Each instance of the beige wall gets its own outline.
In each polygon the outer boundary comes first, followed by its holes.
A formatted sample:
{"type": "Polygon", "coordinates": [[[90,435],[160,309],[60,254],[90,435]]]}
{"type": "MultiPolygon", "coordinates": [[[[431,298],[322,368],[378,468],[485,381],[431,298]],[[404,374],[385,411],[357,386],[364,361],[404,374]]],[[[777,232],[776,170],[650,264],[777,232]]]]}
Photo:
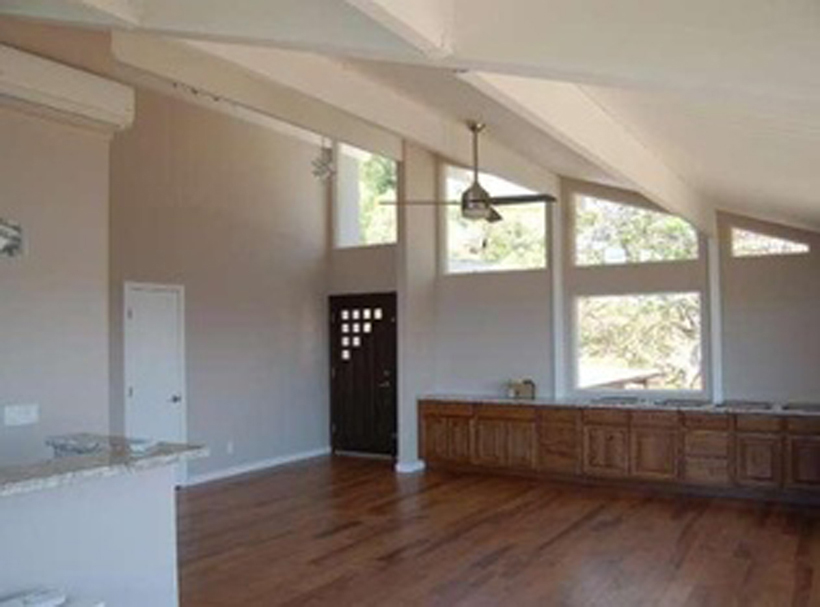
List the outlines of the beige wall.
{"type": "Polygon", "coordinates": [[[327,349],[325,308],[327,216],[325,187],[310,174],[317,148],[285,135],[156,93],[138,91],[136,123],[131,130],[116,137],[112,146],[111,262],[113,403],[115,423],[122,424],[121,298],[124,280],[180,284],[186,288],[186,308],[189,440],[211,445],[213,455],[191,471],[195,474],[326,447],[328,443],[327,349]],[[232,440],[236,451],[229,456],[226,447],[232,440]]]}
{"type": "Polygon", "coordinates": [[[551,284],[549,272],[544,270],[443,276],[438,280],[436,346],[437,391],[476,394],[502,394],[509,379],[529,378],[535,381],[539,396],[549,396],[553,389],[551,284]]]}
{"type": "Polygon", "coordinates": [[[0,259],[0,406],[12,403],[40,403],[42,419],[38,425],[16,428],[0,428],[0,455],[41,445],[45,435],[74,431],[108,431],[108,290],[108,136],[0,108],[0,191],[0,216],[20,222],[25,232],[26,254],[18,259],[0,259]]]}
{"type": "Polygon", "coordinates": [[[725,392],[726,398],[760,398],[764,399],[820,401],[820,283],[820,234],[785,228],[722,213],[718,220],[721,239],[721,275],[723,298],[723,337],[725,392]],[[729,231],[732,225],[808,242],[812,245],[812,252],[807,255],[754,258],[731,258],[729,231]]]}

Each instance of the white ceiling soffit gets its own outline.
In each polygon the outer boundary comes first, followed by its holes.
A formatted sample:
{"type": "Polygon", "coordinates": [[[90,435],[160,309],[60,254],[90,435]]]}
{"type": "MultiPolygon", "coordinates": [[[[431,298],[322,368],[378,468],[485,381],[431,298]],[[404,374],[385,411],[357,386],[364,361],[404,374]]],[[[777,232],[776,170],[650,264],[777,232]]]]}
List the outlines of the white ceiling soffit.
{"type": "Polygon", "coordinates": [[[98,26],[123,27],[135,27],[140,23],[143,13],[143,0],[0,0],[0,13],[9,15],[78,24],[86,24],[98,26]]]}
{"type": "Polygon", "coordinates": [[[528,121],[459,78],[456,72],[449,69],[367,60],[344,60],[345,65],[383,83],[410,98],[415,99],[435,111],[443,112],[462,124],[468,120],[478,120],[489,125],[486,134],[522,156],[563,176],[619,187],[629,187],[625,181],[616,179],[599,167],[541,130],[536,128],[528,121]]]}
{"type": "Polygon", "coordinates": [[[486,73],[470,72],[460,76],[498,102],[525,118],[534,126],[550,134],[582,155],[628,183],[633,189],[659,205],[687,219],[708,234],[715,234],[716,220],[713,206],[690,187],[655,154],[592,99],[578,85],[531,78],[486,73]]]}
{"type": "Polygon", "coordinates": [[[723,99],[701,94],[686,95],[588,86],[583,89],[656,152],[694,187],[722,208],[745,213],[759,218],[817,230],[820,226],[820,172],[817,167],[820,156],[820,100],[794,100],[753,97],[723,99]]]}

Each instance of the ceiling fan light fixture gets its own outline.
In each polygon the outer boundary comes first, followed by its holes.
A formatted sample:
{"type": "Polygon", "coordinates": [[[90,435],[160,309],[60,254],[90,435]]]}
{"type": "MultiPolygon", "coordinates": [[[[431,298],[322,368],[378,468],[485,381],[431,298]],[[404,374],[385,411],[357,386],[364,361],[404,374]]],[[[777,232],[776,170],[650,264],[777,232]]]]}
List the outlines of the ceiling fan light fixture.
{"type": "Polygon", "coordinates": [[[489,194],[476,180],[463,192],[461,199],[461,208],[463,217],[475,220],[484,220],[490,217],[491,206],[487,201],[489,194]]]}

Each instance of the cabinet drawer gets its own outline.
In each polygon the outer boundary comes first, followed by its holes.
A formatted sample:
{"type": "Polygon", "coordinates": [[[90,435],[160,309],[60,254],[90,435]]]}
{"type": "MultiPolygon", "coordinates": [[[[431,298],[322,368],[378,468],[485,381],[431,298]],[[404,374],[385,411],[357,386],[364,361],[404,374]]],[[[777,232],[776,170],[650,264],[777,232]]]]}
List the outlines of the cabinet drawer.
{"type": "Polygon", "coordinates": [[[791,417],[787,419],[787,429],[790,434],[811,435],[820,436],[820,418],[806,417],[791,417]]]}
{"type": "Polygon", "coordinates": [[[629,419],[629,411],[606,409],[588,409],[583,411],[583,419],[585,423],[595,424],[622,425],[627,426],[629,419]]]}
{"type": "Polygon", "coordinates": [[[455,416],[468,417],[473,415],[473,405],[465,403],[434,401],[421,401],[419,404],[419,410],[422,415],[434,415],[455,416]]]}
{"type": "Polygon", "coordinates": [[[674,428],[678,426],[679,421],[677,412],[661,411],[636,411],[631,413],[631,421],[633,426],[674,428]]]}
{"type": "Polygon", "coordinates": [[[525,420],[535,420],[536,408],[531,406],[504,405],[480,404],[476,406],[475,411],[477,417],[483,419],[525,420]]]}
{"type": "Polygon", "coordinates": [[[683,422],[686,428],[694,429],[713,430],[723,430],[728,431],[731,426],[732,416],[725,414],[708,414],[702,413],[682,412],[682,416],[683,422]]]}
{"type": "Polygon", "coordinates": [[[684,482],[692,484],[703,485],[729,485],[731,481],[730,464],[728,459],[705,458],[695,457],[686,457],[684,461],[684,469],[683,474],[684,482]]]}
{"type": "Polygon", "coordinates": [[[718,458],[728,458],[730,453],[730,437],[728,433],[724,432],[709,430],[687,430],[684,435],[684,453],[688,456],[718,458]]]}
{"type": "Polygon", "coordinates": [[[747,432],[776,433],[781,431],[783,426],[783,421],[780,417],[765,415],[747,415],[743,414],[736,416],[736,427],[738,431],[747,432]]]}
{"type": "Polygon", "coordinates": [[[540,410],[540,419],[542,423],[551,424],[576,424],[580,418],[580,412],[578,409],[566,408],[544,408],[540,410]]]}

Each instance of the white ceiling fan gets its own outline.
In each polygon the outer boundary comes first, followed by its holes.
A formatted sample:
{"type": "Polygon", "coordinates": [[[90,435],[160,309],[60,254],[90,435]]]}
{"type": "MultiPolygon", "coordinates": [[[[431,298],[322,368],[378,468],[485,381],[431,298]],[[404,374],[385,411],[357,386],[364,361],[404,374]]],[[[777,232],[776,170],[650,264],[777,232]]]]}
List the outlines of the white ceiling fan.
{"type": "Polygon", "coordinates": [[[472,134],[473,171],[473,181],[461,195],[461,200],[455,201],[414,200],[392,202],[383,204],[416,205],[460,205],[463,218],[475,220],[485,220],[491,223],[500,221],[504,218],[494,207],[508,205],[515,205],[527,203],[551,203],[556,201],[555,196],[545,193],[499,196],[493,196],[479,183],[479,135],[486,128],[483,123],[472,121],[466,123],[472,134]]]}

